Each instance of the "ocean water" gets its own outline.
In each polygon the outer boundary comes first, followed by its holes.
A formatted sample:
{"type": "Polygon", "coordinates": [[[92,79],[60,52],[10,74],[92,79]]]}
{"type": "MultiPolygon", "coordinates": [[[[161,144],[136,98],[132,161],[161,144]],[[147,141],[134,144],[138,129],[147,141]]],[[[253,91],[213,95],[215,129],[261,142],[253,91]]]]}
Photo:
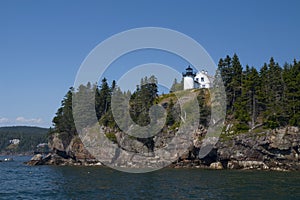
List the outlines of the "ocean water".
{"type": "Polygon", "coordinates": [[[0,199],[44,199],[42,200],[52,199],[131,199],[219,199],[300,199],[300,172],[279,172],[257,171],[234,171],[226,170],[222,171],[195,169],[164,169],[154,172],[142,174],[130,174],[113,170],[109,168],[93,167],[74,167],[52,166],[40,166],[30,167],[23,164],[30,157],[14,157],[15,162],[0,162],[0,199]]]}

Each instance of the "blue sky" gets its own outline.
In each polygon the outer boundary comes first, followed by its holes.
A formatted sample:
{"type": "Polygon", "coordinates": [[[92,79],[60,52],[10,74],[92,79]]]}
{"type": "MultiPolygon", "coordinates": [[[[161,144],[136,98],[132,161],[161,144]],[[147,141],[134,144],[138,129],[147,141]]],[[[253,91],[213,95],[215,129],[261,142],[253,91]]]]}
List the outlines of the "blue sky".
{"type": "MultiPolygon", "coordinates": [[[[73,84],[80,65],[92,49],[103,40],[119,32],[134,28],[151,26],[169,28],[183,33],[193,38],[204,47],[217,64],[219,58],[237,53],[243,65],[259,67],[272,56],[281,64],[285,62],[292,62],[293,58],[300,59],[300,22],[299,1],[254,0],[244,1],[235,0],[217,1],[212,0],[194,1],[148,1],[144,0],[136,1],[64,1],[0,0],[0,89],[1,93],[0,102],[0,126],[13,125],[30,125],[46,127],[51,126],[51,121],[64,95],[73,84]]],[[[113,71],[111,74],[107,74],[108,78],[114,78],[113,71]]],[[[167,58],[162,56],[156,62],[167,58]]],[[[180,60],[176,66],[181,65],[180,60]]],[[[145,61],[150,62],[147,57],[145,61]]]]}

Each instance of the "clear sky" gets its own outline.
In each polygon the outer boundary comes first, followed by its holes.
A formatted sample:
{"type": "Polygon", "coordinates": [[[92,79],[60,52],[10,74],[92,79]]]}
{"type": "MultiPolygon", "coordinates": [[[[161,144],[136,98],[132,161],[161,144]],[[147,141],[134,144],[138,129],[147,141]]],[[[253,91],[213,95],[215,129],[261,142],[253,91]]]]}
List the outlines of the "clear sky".
{"type": "MultiPolygon", "coordinates": [[[[73,85],[78,68],[90,51],[99,43],[112,35],[129,29],[149,26],[170,28],[183,33],[193,38],[204,47],[216,63],[222,57],[237,53],[243,65],[249,64],[258,68],[272,56],[281,64],[285,62],[292,62],[294,58],[300,60],[300,1],[294,0],[285,1],[269,0],[228,0],[224,1],[206,0],[192,1],[158,0],[94,1],[71,1],[9,0],[0,0],[0,92],[0,126],[13,125],[29,125],[47,127],[51,126],[51,121],[69,87],[73,85]]],[[[109,80],[114,74],[107,74],[109,80]]],[[[187,66],[181,66],[183,69],[187,66]]]]}

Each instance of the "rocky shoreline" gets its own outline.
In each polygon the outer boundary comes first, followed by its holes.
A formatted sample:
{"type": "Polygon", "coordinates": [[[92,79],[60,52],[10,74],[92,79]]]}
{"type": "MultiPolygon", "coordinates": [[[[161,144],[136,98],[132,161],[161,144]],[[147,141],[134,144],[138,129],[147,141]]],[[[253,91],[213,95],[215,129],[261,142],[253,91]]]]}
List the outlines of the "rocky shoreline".
{"type": "MultiPolygon", "coordinates": [[[[213,146],[211,151],[204,158],[199,158],[199,154],[200,148],[209,145],[209,139],[205,142],[195,140],[186,153],[180,156],[179,159],[172,163],[169,167],[176,168],[193,168],[216,169],[230,169],[253,170],[265,170],[288,171],[296,171],[300,170],[299,154],[300,152],[300,135],[299,128],[295,127],[286,127],[281,129],[262,131],[254,131],[247,133],[224,137],[220,137],[218,142],[213,146]]],[[[102,163],[96,160],[84,147],[79,138],[73,138],[69,145],[65,147],[57,134],[53,137],[49,143],[52,153],[44,156],[37,154],[29,161],[25,163],[32,166],[37,165],[45,165],[98,166],[102,166],[102,163]]],[[[193,134],[197,138],[205,133],[205,129],[201,128],[193,134]]],[[[142,148],[143,146],[138,146],[135,141],[135,148],[142,148]]],[[[130,163],[135,162],[129,159],[130,163]]],[[[214,138],[209,138],[213,140],[214,138]]]]}
{"type": "Polygon", "coordinates": [[[199,151],[199,148],[193,148],[189,153],[181,157],[182,160],[174,165],[174,167],[178,167],[178,165],[182,167],[192,167],[216,169],[232,169],[255,170],[265,170],[288,171],[296,171],[300,170],[299,154],[300,148],[300,137],[299,128],[295,127],[285,127],[287,128],[278,129],[270,131],[254,133],[252,132],[238,135],[227,138],[221,138],[208,155],[199,160],[196,156],[199,151]]]}

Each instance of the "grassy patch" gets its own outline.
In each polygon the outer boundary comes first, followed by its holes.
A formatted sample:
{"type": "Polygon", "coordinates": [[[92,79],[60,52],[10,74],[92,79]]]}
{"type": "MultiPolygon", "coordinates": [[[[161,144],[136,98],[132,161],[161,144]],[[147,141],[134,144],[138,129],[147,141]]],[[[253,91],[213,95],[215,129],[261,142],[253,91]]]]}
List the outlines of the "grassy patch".
{"type": "Polygon", "coordinates": [[[117,143],[117,139],[115,133],[109,132],[105,134],[107,138],[111,141],[115,143],[117,143]]]}

